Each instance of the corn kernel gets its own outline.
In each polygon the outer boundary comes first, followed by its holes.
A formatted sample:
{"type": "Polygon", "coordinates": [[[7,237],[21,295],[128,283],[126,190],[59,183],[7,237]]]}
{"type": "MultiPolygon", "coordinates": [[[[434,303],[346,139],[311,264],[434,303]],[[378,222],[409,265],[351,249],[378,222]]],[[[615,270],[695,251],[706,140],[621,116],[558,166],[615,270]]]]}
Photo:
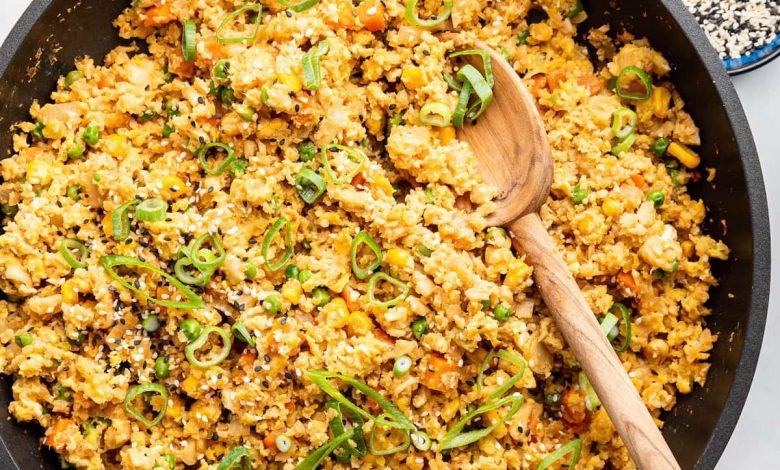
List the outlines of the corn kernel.
{"type": "Polygon", "coordinates": [[[383,190],[386,195],[391,196],[395,191],[392,184],[386,176],[382,175],[378,175],[374,181],[374,186],[383,190]]]}
{"type": "Polygon", "coordinates": [[[363,336],[369,333],[373,328],[373,323],[369,317],[363,311],[354,311],[349,316],[349,321],[347,327],[349,334],[353,336],[363,336]]]}
{"type": "Polygon", "coordinates": [[[673,141],[668,148],[668,153],[676,158],[686,167],[690,169],[696,168],[700,164],[701,160],[699,156],[692,150],[688,147],[682,144],[673,141]]]}
{"type": "Polygon", "coordinates": [[[578,222],[577,226],[581,234],[586,235],[592,233],[595,229],[595,223],[591,214],[586,213],[578,222]]]}
{"type": "Polygon", "coordinates": [[[442,128],[439,132],[439,138],[442,145],[447,145],[451,142],[456,138],[456,131],[454,127],[448,126],[449,127],[442,128]]]}
{"type": "Polygon", "coordinates": [[[440,414],[442,418],[445,422],[451,420],[455,415],[458,411],[460,407],[460,400],[456,398],[445,405],[441,408],[440,414]]]}
{"type": "Polygon", "coordinates": [[[604,214],[610,217],[615,217],[621,214],[622,210],[621,206],[619,202],[610,198],[605,200],[602,204],[602,210],[604,214]]]}
{"type": "Polygon", "coordinates": [[[162,180],[162,184],[161,195],[167,199],[174,199],[185,194],[188,188],[187,187],[182,179],[176,175],[167,175],[162,180]]]}
{"type": "Polygon", "coordinates": [[[684,254],[687,258],[691,258],[694,254],[694,244],[691,240],[686,240],[681,243],[681,246],[684,254]]]}
{"type": "Polygon", "coordinates": [[[653,108],[653,112],[656,117],[661,118],[666,117],[670,109],[671,93],[666,87],[658,87],[654,88],[652,98],[653,108]]]}
{"type": "Polygon", "coordinates": [[[216,422],[219,418],[221,413],[221,409],[214,401],[205,399],[199,399],[190,407],[190,414],[195,417],[197,421],[202,421],[204,417],[210,423],[216,422]]]}
{"type": "Polygon", "coordinates": [[[372,114],[367,120],[366,124],[368,129],[371,134],[376,135],[380,135],[384,128],[384,118],[380,115],[374,115],[372,114]]]}
{"type": "Polygon", "coordinates": [[[262,123],[256,135],[260,138],[269,138],[276,137],[281,131],[285,130],[288,126],[287,122],[283,119],[279,118],[274,118],[267,122],[262,123]]]}
{"type": "Polygon", "coordinates": [[[386,259],[388,264],[397,268],[410,270],[414,269],[415,264],[414,259],[409,251],[401,248],[394,248],[389,250],[386,255],[386,259]]]}
{"type": "Polygon", "coordinates": [[[107,152],[112,156],[116,158],[123,158],[127,156],[129,150],[129,146],[127,138],[124,135],[114,134],[107,137],[105,141],[105,148],[107,152]]]}
{"type": "Polygon", "coordinates": [[[508,271],[504,279],[504,285],[512,289],[518,288],[521,284],[529,278],[532,272],[532,268],[518,258],[509,265],[508,271]]]}
{"type": "Polygon", "coordinates": [[[336,329],[340,329],[345,326],[349,317],[349,311],[345,301],[342,299],[337,297],[325,306],[324,311],[326,320],[326,324],[336,329]]]}
{"type": "Polygon", "coordinates": [[[676,386],[679,393],[683,394],[687,394],[691,392],[692,388],[691,380],[680,378],[676,381],[676,386]]]}
{"type": "Polygon", "coordinates": [[[103,233],[108,237],[113,237],[113,230],[112,213],[107,213],[104,217],[101,224],[103,233]]]}
{"type": "Polygon", "coordinates": [[[51,166],[48,162],[41,160],[32,160],[28,165],[26,169],[26,175],[27,181],[33,184],[38,184],[44,186],[49,184],[52,180],[52,170],[51,166]]]}
{"type": "Polygon", "coordinates": [[[79,298],[78,294],[78,290],[76,286],[76,281],[71,279],[66,281],[65,281],[61,287],[62,299],[63,303],[69,305],[73,305],[78,303],[79,298]]]}
{"type": "Polygon", "coordinates": [[[552,38],[553,30],[548,24],[544,23],[534,23],[529,28],[529,43],[536,44],[548,41],[552,38]]]}
{"type": "Polygon", "coordinates": [[[43,135],[48,139],[60,139],[65,135],[66,127],[64,123],[60,121],[56,120],[51,121],[46,123],[43,130],[43,135]]]}
{"type": "Polygon", "coordinates": [[[295,74],[279,74],[277,77],[278,81],[289,88],[292,93],[296,93],[302,90],[302,83],[300,78],[295,74]]]}
{"type": "Polygon", "coordinates": [[[183,400],[174,395],[174,396],[169,397],[168,404],[166,411],[166,417],[173,418],[177,418],[181,417],[183,409],[183,400]]]}
{"type": "Polygon", "coordinates": [[[193,375],[195,374],[190,374],[181,384],[182,390],[189,395],[193,395],[197,391],[199,387],[199,380],[193,375]]]}
{"type": "Polygon", "coordinates": [[[503,438],[508,432],[506,425],[502,422],[502,418],[500,414],[496,410],[492,410],[485,413],[485,415],[491,425],[498,423],[500,423],[493,431],[491,434],[494,438],[499,439],[503,438]]]}
{"type": "Polygon", "coordinates": [[[291,280],[285,283],[281,289],[281,296],[292,304],[297,305],[302,295],[302,288],[300,282],[296,280],[291,280]]]}
{"type": "Polygon", "coordinates": [[[422,87],[424,84],[424,75],[421,67],[414,66],[405,68],[402,72],[401,79],[406,87],[413,90],[422,87]]]}

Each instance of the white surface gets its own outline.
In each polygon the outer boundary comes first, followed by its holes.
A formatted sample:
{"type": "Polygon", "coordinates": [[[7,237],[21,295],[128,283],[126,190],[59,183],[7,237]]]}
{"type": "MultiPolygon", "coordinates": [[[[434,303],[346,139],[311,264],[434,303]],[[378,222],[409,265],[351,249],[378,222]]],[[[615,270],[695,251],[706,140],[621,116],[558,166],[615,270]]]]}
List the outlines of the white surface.
{"type": "MultiPolygon", "coordinates": [[[[726,470],[745,468],[769,468],[780,461],[780,404],[777,396],[780,380],[777,372],[780,368],[780,342],[771,340],[780,334],[780,320],[771,314],[778,306],[780,291],[780,259],[780,186],[777,182],[780,177],[780,159],[774,158],[780,146],[780,128],[778,124],[778,112],[780,108],[780,58],[773,63],[749,74],[735,78],[735,84],[751,125],[757,145],[766,182],[772,231],[773,263],[772,295],[770,299],[769,316],[762,351],[755,380],[740,420],[717,470],[726,470]]],[[[0,38],[4,39],[31,0],[0,0],[4,10],[0,22],[0,38]]]]}

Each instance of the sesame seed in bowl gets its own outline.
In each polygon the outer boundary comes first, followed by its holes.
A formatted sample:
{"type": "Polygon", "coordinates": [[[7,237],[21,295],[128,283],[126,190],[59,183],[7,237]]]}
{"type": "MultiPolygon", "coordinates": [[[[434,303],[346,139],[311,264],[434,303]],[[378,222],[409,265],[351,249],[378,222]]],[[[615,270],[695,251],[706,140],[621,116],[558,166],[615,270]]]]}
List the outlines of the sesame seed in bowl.
{"type": "Polygon", "coordinates": [[[701,25],[713,46],[720,56],[726,69],[733,75],[753,70],[769,62],[780,55],[780,3],[776,0],[682,0],[701,25]]]}

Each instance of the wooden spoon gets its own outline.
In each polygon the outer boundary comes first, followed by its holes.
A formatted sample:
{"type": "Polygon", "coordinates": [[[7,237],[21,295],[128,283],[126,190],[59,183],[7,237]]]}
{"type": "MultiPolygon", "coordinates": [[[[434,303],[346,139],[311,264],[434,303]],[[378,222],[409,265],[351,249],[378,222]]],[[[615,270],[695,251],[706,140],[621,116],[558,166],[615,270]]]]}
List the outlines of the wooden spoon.
{"type": "Polygon", "coordinates": [[[515,248],[526,254],[526,259],[534,269],[534,278],[545,302],[567,342],[571,346],[639,470],[680,469],[676,460],[606,337],[567,266],[563,261],[554,242],[537,214],[548,196],[552,179],[553,161],[544,126],[533,98],[516,72],[499,54],[479,42],[477,47],[490,52],[495,81],[493,102],[474,125],[466,125],[459,133],[460,138],[469,142],[477,157],[479,170],[484,179],[498,188],[497,211],[487,219],[490,226],[507,226],[515,248]]]}

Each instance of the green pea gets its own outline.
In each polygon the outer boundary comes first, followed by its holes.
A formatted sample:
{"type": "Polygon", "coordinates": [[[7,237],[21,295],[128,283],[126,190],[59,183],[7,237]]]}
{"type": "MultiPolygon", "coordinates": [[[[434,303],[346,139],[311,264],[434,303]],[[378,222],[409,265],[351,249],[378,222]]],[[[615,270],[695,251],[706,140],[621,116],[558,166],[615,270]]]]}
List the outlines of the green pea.
{"type": "Polygon", "coordinates": [[[2,203],[4,204],[0,204],[0,212],[1,210],[4,215],[11,217],[15,216],[18,212],[18,207],[17,205],[13,205],[2,203]]]}
{"type": "Polygon", "coordinates": [[[36,124],[34,130],[32,131],[32,135],[39,140],[43,140],[45,139],[44,132],[45,126],[42,122],[36,121],[36,124]]]}
{"type": "Polygon", "coordinates": [[[69,88],[77,81],[78,81],[84,78],[84,77],[83,73],[77,70],[73,70],[66,75],[65,80],[65,86],[69,88]]]}
{"type": "Polygon", "coordinates": [[[500,227],[492,227],[487,230],[486,239],[489,241],[495,241],[500,239],[502,240],[508,237],[507,233],[505,229],[500,227]]]}
{"type": "Polygon", "coordinates": [[[516,40],[516,44],[519,45],[523,45],[527,44],[527,41],[530,36],[530,30],[526,29],[517,36],[516,40]]]}
{"type": "Polygon", "coordinates": [[[508,320],[511,315],[511,309],[505,305],[499,304],[494,307],[493,312],[496,319],[500,321],[504,321],[508,320]]]}
{"type": "Polygon", "coordinates": [[[77,185],[74,184],[69,186],[66,191],[66,196],[74,201],[78,202],[80,199],[81,188],[77,185]]]}
{"type": "Polygon", "coordinates": [[[251,280],[255,278],[257,276],[258,272],[258,268],[255,264],[251,263],[246,263],[245,266],[245,277],[247,280],[251,280]]]}
{"type": "Polygon", "coordinates": [[[663,191],[655,190],[650,192],[647,196],[646,200],[653,202],[655,208],[659,208],[664,204],[665,198],[663,191]]]}
{"type": "Polygon", "coordinates": [[[316,287],[312,292],[311,296],[313,303],[317,306],[321,307],[327,305],[330,301],[331,297],[327,289],[320,287],[316,287]]]}
{"type": "Polygon", "coordinates": [[[83,135],[83,140],[91,146],[96,146],[100,139],[100,130],[96,127],[90,126],[85,129],[83,135]]]}
{"type": "Polygon", "coordinates": [[[148,122],[155,118],[158,114],[156,111],[152,110],[148,110],[146,111],[140,115],[138,119],[142,122],[148,122]]]}
{"type": "Polygon", "coordinates": [[[418,317],[418,318],[414,320],[411,326],[411,329],[414,336],[418,341],[422,339],[423,336],[429,332],[429,326],[426,318],[422,317],[418,317]]]}
{"type": "Polygon", "coordinates": [[[490,308],[490,300],[488,299],[486,299],[481,301],[482,307],[486,310],[490,308]]]}
{"type": "Polygon", "coordinates": [[[659,157],[663,157],[667,152],[668,148],[671,143],[669,139],[665,138],[660,138],[656,140],[651,144],[651,151],[659,157]]]}
{"type": "Polygon", "coordinates": [[[95,172],[92,178],[94,182],[100,182],[101,180],[101,175],[97,172],[95,172]]]}
{"type": "Polygon", "coordinates": [[[25,347],[30,345],[33,341],[33,335],[27,332],[26,332],[15,336],[15,343],[21,347],[25,347]]]}
{"type": "Polygon", "coordinates": [[[235,108],[236,112],[243,120],[248,121],[253,121],[256,114],[255,109],[250,106],[244,105],[240,105],[235,108]]]}
{"type": "Polygon", "coordinates": [[[177,101],[174,99],[169,99],[165,104],[165,111],[168,117],[171,118],[180,115],[180,110],[177,101]]]}
{"type": "Polygon", "coordinates": [[[579,183],[573,188],[571,197],[574,204],[578,205],[583,203],[587,198],[590,194],[590,190],[586,188],[581,188],[579,183]]]}
{"type": "Polygon", "coordinates": [[[213,73],[215,77],[221,80],[227,79],[229,75],[230,63],[226,60],[220,60],[213,69],[213,73]]]}
{"type": "Polygon", "coordinates": [[[306,140],[299,145],[299,159],[304,162],[310,161],[314,159],[316,155],[318,150],[315,144],[310,140],[306,140]]]}
{"type": "Polygon", "coordinates": [[[263,300],[262,305],[266,312],[270,314],[275,314],[279,312],[281,308],[282,304],[281,299],[278,295],[273,294],[268,296],[263,300]]]}
{"type": "Polygon", "coordinates": [[[142,325],[143,329],[149,333],[153,333],[157,331],[160,327],[160,322],[158,316],[155,314],[150,314],[147,318],[143,320],[142,325]]]}
{"type": "Polygon", "coordinates": [[[188,340],[192,341],[199,337],[202,331],[202,327],[197,320],[190,318],[186,319],[180,324],[179,329],[182,333],[188,340]]]}
{"type": "Polygon", "coordinates": [[[158,379],[165,379],[169,374],[169,356],[160,356],[155,360],[154,371],[155,369],[155,374],[158,379]]]}
{"type": "Polygon", "coordinates": [[[311,278],[313,274],[310,270],[304,269],[303,271],[302,269],[298,275],[298,279],[301,284],[305,283],[311,278]]]}
{"type": "Polygon", "coordinates": [[[74,140],[73,144],[69,150],[68,149],[67,155],[69,159],[77,159],[83,156],[85,150],[84,146],[80,143],[74,140]]]}
{"type": "Polygon", "coordinates": [[[420,244],[419,243],[416,247],[416,252],[422,256],[425,257],[430,257],[432,254],[432,250],[424,245],[420,244]]]}
{"type": "Polygon", "coordinates": [[[72,399],[73,391],[69,388],[62,385],[58,383],[56,389],[56,400],[67,401],[71,401],[72,399]]]}
{"type": "Polygon", "coordinates": [[[288,279],[297,279],[300,273],[300,271],[298,267],[294,264],[289,264],[285,270],[285,274],[288,279]]]}
{"type": "Polygon", "coordinates": [[[219,97],[222,102],[226,105],[232,105],[235,101],[235,94],[232,88],[228,87],[221,87],[219,91],[219,97]]]}

